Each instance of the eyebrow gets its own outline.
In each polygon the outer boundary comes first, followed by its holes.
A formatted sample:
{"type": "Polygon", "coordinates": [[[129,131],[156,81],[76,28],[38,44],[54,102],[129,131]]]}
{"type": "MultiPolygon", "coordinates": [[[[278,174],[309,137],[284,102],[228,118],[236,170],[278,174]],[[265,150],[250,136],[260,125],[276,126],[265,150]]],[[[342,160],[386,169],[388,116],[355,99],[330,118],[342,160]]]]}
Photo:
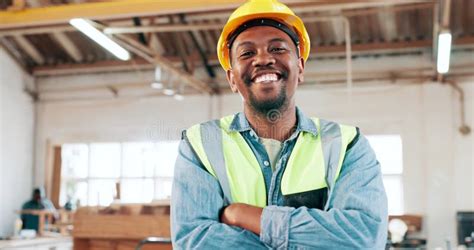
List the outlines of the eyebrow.
{"type": "Polygon", "coordinates": [[[240,43],[235,47],[236,49],[242,46],[247,45],[252,45],[255,43],[248,41],[243,41],[245,42],[240,43]]]}
{"type": "MultiPolygon", "coordinates": [[[[274,38],[270,40],[269,39],[268,43],[278,42],[282,42],[287,43],[289,42],[282,38],[274,38]]],[[[238,44],[236,48],[238,48],[245,45],[253,45],[254,43],[250,41],[245,41],[243,42],[238,44]]]]}
{"type": "Polygon", "coordinates": [[[276,42],[282,42],[287,43],[287,41],[285,39],[281,38],[274,38],[270,40],[269,43],[276,42]]]}

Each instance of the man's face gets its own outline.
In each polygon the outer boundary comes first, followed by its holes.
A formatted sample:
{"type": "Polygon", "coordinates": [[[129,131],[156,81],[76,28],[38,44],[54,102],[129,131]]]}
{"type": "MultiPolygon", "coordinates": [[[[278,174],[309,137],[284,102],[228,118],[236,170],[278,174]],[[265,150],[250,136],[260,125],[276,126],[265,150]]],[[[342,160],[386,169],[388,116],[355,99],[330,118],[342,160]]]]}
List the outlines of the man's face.
{"type": "Polygon", "coordinates": [[[39,202],[41,199],[42,198],[41,195],[40,191],[35,191],[33,194],[33,200],[37,202],[39,202]]]}
{"type": "Polygon", "coordinates": [[[258,112],[267,115],[270,110],[284,110],[290,104],[294,104],[294,95],[297,85],[303,81],[304,60],[298,57],[297,48],[289,36],[281,30],[267,26],[256,26],[248,29],[238,35],[233,44],[230,52],[232,68],[227,71],[227,78],[233,92],[239,92],[242,96],[246,105],[248,105],[258,112]]]}

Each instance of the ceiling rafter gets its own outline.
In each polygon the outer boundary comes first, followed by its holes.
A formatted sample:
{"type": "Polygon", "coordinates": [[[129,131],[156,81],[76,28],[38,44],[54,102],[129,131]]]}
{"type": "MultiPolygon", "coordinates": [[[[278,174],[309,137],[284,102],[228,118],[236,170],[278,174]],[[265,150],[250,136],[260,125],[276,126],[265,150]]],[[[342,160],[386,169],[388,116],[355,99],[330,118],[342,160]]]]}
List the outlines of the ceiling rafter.
{"type": "Polygon", "coordinates": [[[142,57],[149,62],[153,64],[157,65],[170,72],[177,78],[187,83],[191,86],[204,93],[213,94],[214,90],[208,86],[208,84],[202,81],[197,79],[193,76],[188,73],[181,70],[173,65],[169,60],[162,56],[156,54],[150,49],[146,46],[131,38],[125,35],[117,35],[116,37],[122,45],[134,53],[142,57]]]}
{"type": "Polygon", "coordinates": [[[39,65],[44,64],[45,60],[44,58],[38,50],[28,40],[23,36],[14,36],[13,38],[18,45],[28,54],[35,63],[39,65]]]}
{"type": "Polygon", "coordinates": [[[71,58],[73,58],[75,62],[79,62],[83,61],[83,57],[81,53],[77,47],[65,33],[61,32],[56,32],[52,34],[52,35],[61,46],[71,58]]]}
{"type": "MultiPolygon", "coordinates": [[[[92,73],[110,71],[122,71],[127,69],[131,69],[132,62],[108,61],[89,64],[65,65],[61,66],[38,66],[33,69],[33,74],[36,76],[58,75],[65,74],[72,74],[76,72],[92,73]]],[[[353,55],[365,55],[369,53],[376,53],[380,51],[383,51],[387,53],[400,53],[413,51],[417,51],[421,49],[428,49],[432,44],[432,40],[428,39],[418,41],[384,42],[376,42],[369,44],[356,44],[352,46],[353,55]]],[[[337,54],[343,55],[345,51],[345,45],[332,45],[330,46],[323,46],[317,47],[312,52],[311,57],[326,56],[337,54]]],[[[474,36],[455,39],[452,43],[456,46],[474,45],[474,36]]],[[[133,62],[136,68],[142,69],[153,68],[153,64],[143,59],[135,59],[133,62]]],[[[176,57],[168,57],[167,60],[176,67],[180,65],[180,58],[176,57]]],[[[218,65],[217,56],[213,55],[208,58],[210,64],[218,65]]]]}

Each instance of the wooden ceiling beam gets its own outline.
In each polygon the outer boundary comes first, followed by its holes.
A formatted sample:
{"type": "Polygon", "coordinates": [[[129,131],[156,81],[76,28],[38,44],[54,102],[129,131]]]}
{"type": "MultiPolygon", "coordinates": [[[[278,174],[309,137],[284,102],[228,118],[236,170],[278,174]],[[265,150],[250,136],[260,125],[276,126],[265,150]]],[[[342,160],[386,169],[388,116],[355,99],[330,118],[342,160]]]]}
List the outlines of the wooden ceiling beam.
{"type": "Polygon", "coordinates": [[[5,49],[6,53],[10,55],[18,66],[22,69],[25,74],[31,75],[31,71],[26,64],[26,63],[23,59],[22,61],[22,56],[19,50],[8,40],[4,38],[0,37],[0,49],[5,49]]]}
{"type": "MultiPolygon", "coordinates": [[[[0,11],[0,29],[14,28],[58,24],[66,24],[70,19],[79,17],[100,20],[151,16],[183,13],[208,13],[214,11],[230,11],[242,3],[242,0],[208,0],[204,1],[186,0],[175,1],[163,0],[110,0],[112,1],[89,2],[77,4],[59,5],[37,8],[26,9],[18,11],[0,11]]],[[[390,0],[368,1],[341,0],[335,1],[323,0],[319,1],[303,0],[289,0],[283,1],[291,6],[296,13],[299,10],[304,10],[311,6],[318,11],[322,11],[338,9],[363,8],[376,7],[390,5],[397,5],[411,3],[419,3],[434,2],[431,0],[390,0]]]]}
{"type": "Polygon", "coordinates": [[[155,54],[152,50],[148,47],[125,35],[119,35],[121,34],[115,36],[118,42],[127,49],[148,61],[151,63],[161,67],[165,70],[171,73],[179,80],[185,82],[199,91],[204,93],[213,94],[214,90],[206,83],[196,78],[192,75],[178,68],[171,62],[166,58],[160,55],[155,54]]]}
{"type": "MultiPolygon", "coordinates": [[[[156,33],[151,33],[149,34],[148,35],[148,40],[147,38],[148,43],[147,46],[151,49],[157,54],[162,55],[165,51],[162,41],[161,41],[156,33]]],[[[152,25],[156,22],[156,18],[152,17],[151,16],[149,23],[151,25],[152,25]]]]}
{"type": "Polygon", "coordinates": [[[13,37],[15,41],[23,51],[25,51],[33,60],[36,64],[40,65],[44,64],[45,60],[44,58],[36,48],[23,36],[15,36],[13,37]]]}
{"type": "Polygon", "coordinates": [[[156,54],[162,55],[165,51],[165,50],[162,43],[159,38],[157,34],[153,33],[151,33],[148,42],[148,47],[153,50],[156,54]]]}
{"type": "MultiPolygon", "coordinates": [[[[189,15],[185,18],[192,24],[176,24],[172,25],[168,24],[155,24],[152,22],[149,26],[137,27],[124,26],[114,27],[108,27],[105,29],[105,33],[113,34],[134,33],[145,33],[164,32],[187,31],[220,30],[223,26],[223,24],[215,23],[194,23],[192,22],[211,19],[214,18],[212,14],[200,15],[189,15]]],[[[13,27],[5,29],[4,30],[0,23],[0,36],[6,36],[44,34],[58,32],[77,31],[74,27],[68,25],[62,24],[48,25],[41,25],[41,27],[13,27]]],[[[397,12],[418,9],[422,9],[433,8],[434,4],[431,2],[408,4],[406,2],[402,5],[395,5],[387,7],[390,11],[397,12]]],[[[355,16],[376,14],[381,12],[380,8],[371,8],[367,9],[346,10],[342,11],[342,15],[349,17],[355,16]]],[[[303,18],[303,21],[312,23],[314,18],[303,18]]],[[[301,12],[308,12],[309,10],[304,10],[301,12]]],[[[226,14],[226,20],[229,14],[226,14]]]]}
{"type": "Polygon", "coordinates": [[[141,58],[138,58],[127,61],[111,60],[106,61],[102,61],[91,63],[69,64],[58,65],[52,66],[38,66],[33,68],[33,75],[37,77],[45,76],[60,75],[74,74],[83,73],[88,74],[92,73],[109,72],[113,72],[135,70],[144,70],[153,69],[155,66],[149,62],[141,58]]]}
{"type": "Polygon", "coordinates": [[[104,33],[109,34],[137,33],[161,32],[180,32],[184,31],[207,30],[218,30],[223,28],[224,24],[215,24],[210,23],[206,24],[180,24],[158,25],[154,26],[132,27],[110,27],[104,29],[104,33]]]}
{"type": "Polygon", "coordinates": [[[9,6],[8,6],[7,10],[10,11],[18,11],[24,9],[26,7],[26,3],[25,0],[13,0],[11,5],[9,6]]]}
{"type": "Polygon", "coordinates": [[[397,32],[396,22],[394,13],[392,7],[385,7],[382,11],[378,12],[377,16],[378,18],[384,41],[389,42],[394,40],[396,36],[397,32]]]}
{"type": "Polygon", "coordinates": [[[185,0],[176,1],[160,0],[116,0],[112,1],[90,2],[79,4],[61,5],[27,9],[19,11],[0,11],[0,29],[57,24],[66,24],[70,19],[79,17],[97,20],[134,17],[139,16],[152,16],[178,13],[201,12],[214,10],[231,9],[242,3],[242,0],[209,0],[205,1],[185,0]]]}
{"type": "MultiPolygon", "coordinates": [[[[344,24],[342,20],[334,18],[329,21],[330,22],[330,26],[333,32],[336,44],[342,44],[345,40],[344,24]]],[[[338,10],[330,12],[331,15],[337,16],[341,16],[341,11],[336,11],[338,10]]]]}
{"type": "Polygon", "coordinates": [[[432,12],[433,17],[432,24],[433,24],[432,31],[432,45],[433,43],[432,49],[432,53],[431,58],[432,56],[432,61],[435,62],[436,60],[437,55],[437,51],[436,51],[438,46],[437,41],[439,29],[440,28],[439,21],[439,16],[440,18],[439,11],[439,5],[438,3],[434,5],[432,12]]]}
{"type": "MultiPolygon", "coordinates": [[[[114,61],[105,61],[88,64],[74,64],[51,66],[38,66],[33,68],[33,75],[38,76],[61,75],[79,73],[93,73],[109,71],[118,71],[146,69],[150,69],[154,68],[153,64],[143,59],[136,59],[131,62],[114,61]]],[[[367,44],[354,44],[352,47],[352,51],[354,55],[372,52],[378,54],[418,50],[424,48],[428,48],[432,46],[432,40],[427,39],[420,41],[390,42],[382,42],[367,44]]],[[[336,45],[330,46],[316,47],[311,53],[310,58],[316,58],[323,55],[329,55],[343,53],[345,52],[345,45],[336,45]]],[[[453,43],[455,46],[459,46],[474,45],[474,36],[455,39],[453,43]]],[[[180,57],[166,57],[167,61],[171,63],[176,67],[180,65],[181,61],[180,57]]],[[[208,58],[211,64],[217,63],[217,55],[213,55],[208,58]]]]}
{"type": "Polygon", "coordinates": [[[449,29],[450,27],[451,8],[452,2],[451,4],[451,0],[445,0],[443,1],[442,10],[441,8],[442,12],[441,25],[442,29],[449,29]]]}
{"type": "MultiPolygon", "coordinates": [[[[330,11],[340,11],[352,13],[354,15],[358,15],[359,11],[363,13],[367,11],[372,12],[376,11],[378,7],[393,6],[397,8],[405,6],[405,8],[409,6],[426,5],[432,6],[437,0],[324,0],[290,1],[281,0],[285,3],[297,14],[330,11]]],[[[190,13],[186,16],[188,21],[198,21],[204,19],[216,19],[227,20],[234,9],[228,9],[230,10],[216,11],[211,11],[195,13],[190,13]]]]}
{"type": "Polygon", "coordinates": [[[73,26],[67,25],[58,25],[54,26],[47,26],[32,28],[9,29],[4,30],[0,29],[0,37],[11,36],[28,35],[47,34],[57,32],[63,32],[78,31],[73,26]]]}
{"type": "Polygon", "coordinates": [[[81,53],[77,47],[65,33],[61,32],[56,32],[52,34],[53,36],[64,49],[70,57],[74,59],[74,61],[79,62],[83,61],[83,57],[81,53]]]}

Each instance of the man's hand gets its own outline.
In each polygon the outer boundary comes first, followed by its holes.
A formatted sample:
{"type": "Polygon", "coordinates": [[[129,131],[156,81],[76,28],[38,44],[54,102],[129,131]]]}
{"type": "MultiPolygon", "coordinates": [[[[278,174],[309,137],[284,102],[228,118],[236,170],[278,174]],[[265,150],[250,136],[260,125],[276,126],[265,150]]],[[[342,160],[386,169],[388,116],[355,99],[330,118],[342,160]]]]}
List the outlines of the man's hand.
{"type": "Polygon", "coordinates": [[[260,219],[263,209],[263,208],[258,207],[242,203],[235,203],[226,207],[222,213],[220,218],[221,222],[228,225],[240,227],[250,231],[258,235],[260,234],[260,219]]]}

